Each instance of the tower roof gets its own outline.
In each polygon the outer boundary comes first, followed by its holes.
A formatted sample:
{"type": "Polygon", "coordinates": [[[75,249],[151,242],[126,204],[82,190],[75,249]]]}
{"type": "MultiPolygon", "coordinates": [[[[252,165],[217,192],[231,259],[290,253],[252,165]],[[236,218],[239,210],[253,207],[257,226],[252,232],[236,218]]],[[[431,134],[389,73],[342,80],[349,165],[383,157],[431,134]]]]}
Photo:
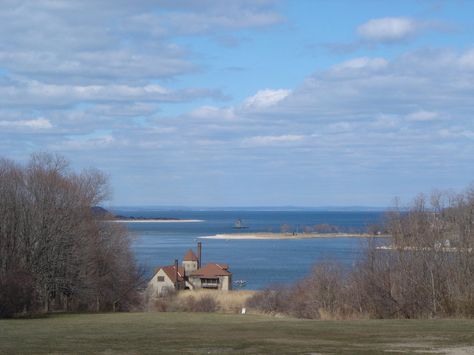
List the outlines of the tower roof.
{"type": "Polygon", "coordinates": [[[195,254],[190,248],[187,253],[185,255],[183,259],[183,261],[198,261],[198,257],[195,254]]]}

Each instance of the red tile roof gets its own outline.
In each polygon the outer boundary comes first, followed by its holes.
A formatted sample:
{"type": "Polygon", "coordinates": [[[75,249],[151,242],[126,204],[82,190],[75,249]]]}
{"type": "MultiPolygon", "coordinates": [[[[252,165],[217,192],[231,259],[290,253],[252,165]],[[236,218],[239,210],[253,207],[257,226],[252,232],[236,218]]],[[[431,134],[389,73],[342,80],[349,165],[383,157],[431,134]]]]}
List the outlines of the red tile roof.
{"type": "Polygon", "coordinates": [[[198,258],[190,248],[187,253],[185,255],[183,259],[185,261],[198,261],[198,258]]]}
{"type": "Polygon", "coordinates": [[[211,263],[207,264],[203,267],[191,273],[191,276],[199,276],[207,278],[212,278],[220,276],[230,276],[231,274],[228,270],[228,265],[224,264],[211,263]]]}
{"type": "MultiPolygon", "coordinates": [[[[160,269],[163,269],[166,274],[171,280],[172,282],[176,282],[176,280],[175,265],[169,265],[167,266],[158,267],[156,270],[157,273],[160,269]]],[[[185,271],[184,267],[178,266],[178,281],[184,281],[185,271]]]]}

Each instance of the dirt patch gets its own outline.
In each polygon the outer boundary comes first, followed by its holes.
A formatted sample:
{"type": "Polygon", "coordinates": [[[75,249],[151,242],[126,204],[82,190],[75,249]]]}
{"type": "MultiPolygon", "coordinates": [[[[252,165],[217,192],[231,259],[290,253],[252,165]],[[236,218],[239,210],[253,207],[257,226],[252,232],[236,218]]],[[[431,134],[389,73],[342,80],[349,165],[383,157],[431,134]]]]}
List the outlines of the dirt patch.
{"type": "Polygon", "coordinates": [[[431,353],[436,354],[457,355],[470,355],[474,354],[474,346],[466,346],[462,347],[448,347],[431,350],[425,351],[417,351],[415,352],[431,353]]]}
{"type": "Polygon", "coordinates": [[[411,352],[415,353],[432,354],[459,355],[470,355],[474,354],[474,346],[452,347],[438,347],[432,343],[422,342],[405,342],[407,343],[391,344],[387,344],[387,349],[383,352],[392,353],[402,353],[411,352]]]}

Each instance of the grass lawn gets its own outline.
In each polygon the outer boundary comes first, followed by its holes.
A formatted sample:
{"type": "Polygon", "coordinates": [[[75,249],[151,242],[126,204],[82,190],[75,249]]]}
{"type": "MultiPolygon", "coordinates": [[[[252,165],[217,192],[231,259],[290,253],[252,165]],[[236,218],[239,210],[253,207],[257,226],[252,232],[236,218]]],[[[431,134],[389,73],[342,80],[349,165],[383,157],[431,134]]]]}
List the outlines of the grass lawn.
{"type": "Polygon", "coordinates": [[[65,314],[36,319],[0,320],[0,354],[17,353],[132,353],[137,354],[150,353],[200,353],[204,354],[247,353],[271,353],[275,354],[296,353],[323,353],[374,354],[384,352],[470,354],[474,354],[474,320],[385,320],[355,321],[316,321],[253,315],[239,315],[184,313],[109,313],[105,314],[65,314]]]}

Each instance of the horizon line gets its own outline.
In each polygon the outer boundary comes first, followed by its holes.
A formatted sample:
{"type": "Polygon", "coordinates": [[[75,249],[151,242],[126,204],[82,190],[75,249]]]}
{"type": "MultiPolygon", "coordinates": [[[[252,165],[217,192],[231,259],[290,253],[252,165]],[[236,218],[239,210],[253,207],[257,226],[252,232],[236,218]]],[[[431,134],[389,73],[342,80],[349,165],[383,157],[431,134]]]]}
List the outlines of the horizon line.
{"type": "Polygon", "coordinates": [[[393,209],[393,207],[385,206],[352,205],[334,205],[312,206],[283,205],[277,206],[264,205],[254,206],[237,205],[235,206],[224,205],[220,206],[192,205],[138,205],[134,204],[130,205],[115,204],[115,205],[103,204],[106,206],[113,209],[128,208],[136,208],[159,209],[233,209],[269,209],[273,210],[278,209],[284,210],[291,209],[293,210],[298,209],[309,210],[314,209],[321,210],[342,209],[347,210],[351,209],[356,210],[364,209],[365,210],[388,210],[393,209]]]}

